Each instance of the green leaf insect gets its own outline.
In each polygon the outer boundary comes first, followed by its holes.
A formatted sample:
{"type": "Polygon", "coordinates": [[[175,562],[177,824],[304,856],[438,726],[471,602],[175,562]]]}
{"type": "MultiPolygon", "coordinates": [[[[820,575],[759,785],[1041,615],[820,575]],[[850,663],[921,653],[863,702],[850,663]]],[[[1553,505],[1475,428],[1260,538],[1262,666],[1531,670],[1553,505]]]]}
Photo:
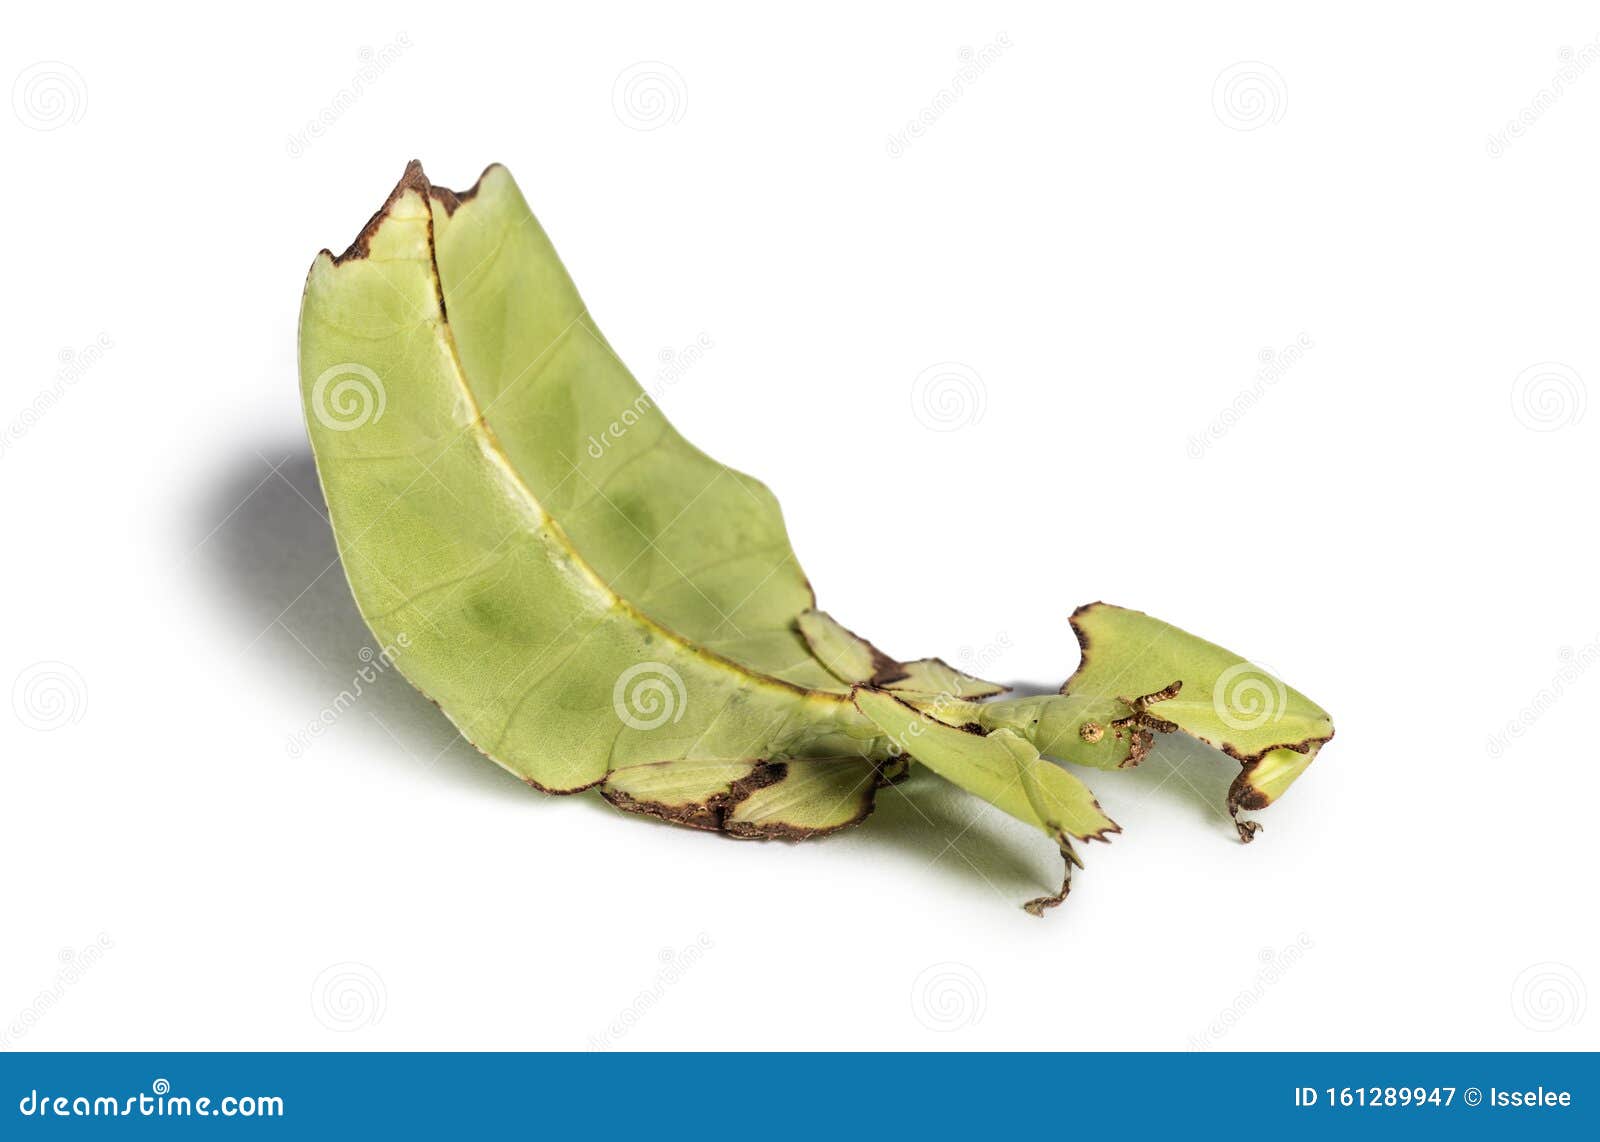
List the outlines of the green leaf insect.
{"type": "Polygon", "coordinates": [[[343,256],[318,255],[304,289],[299,363],[309,434],[343,565],[362,616],[403,673],[489,758],[544,792],[596,790],[618,808],[736,837],[806,839],[864,820],[878,790],[919,764],[1042,832],[1060,848],[1066,873],[1059,889],[1024,906],[1035,915],[1066,897],[1078,844],[1120,831],[1065,762],[1107,771],[1137,765],[1158,733],[1186,732],[1241,764],[1227,801],[1244,841],[1259,827],[1237,816],[1278,799],[1334,732],[1323,709],[1239,656],[1138,612],[1096,602],[1071,616],[1083,662],[1058,694],[1015,698],[936,659],[898,662],[817,609],[772,493],[757,480],[719,464],[680,436],[610,348],[507,170],[494,165],[464,194],[433,187],[415,162],[343,256]]]}

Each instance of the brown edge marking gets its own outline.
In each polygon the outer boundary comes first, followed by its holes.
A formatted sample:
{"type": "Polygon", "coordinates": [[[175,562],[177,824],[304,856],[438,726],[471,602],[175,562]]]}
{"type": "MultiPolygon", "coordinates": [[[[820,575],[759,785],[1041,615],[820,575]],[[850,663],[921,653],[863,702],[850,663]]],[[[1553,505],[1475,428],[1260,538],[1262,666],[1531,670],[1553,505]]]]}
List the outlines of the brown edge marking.
{"type": "MultiPolygon", "coordinates": [[[[604,799],[620,809],[652,816],[672,824],[709,831],[723,831],[728,812],[756,791],[781,781],[787,774],[787,768],[782,762],[748,761],[750,772],[729,784],[725,791],[712,794],[702,802],[689,802],[679,805],[636,798],[625,792],[608,788],[602,783],[601,794],[604,799]]],[[[674,762],[643,763],[649,765],[670,765],[674,762]]]]}
{"type": "Polygon", "coordinates": [[[409,161],[403,174],[381,207],[370,218],[347,249],[337,257],[330,254],[334,265],[341,265],[348,261],[364,259],[369,256],[371,241],[382,224],[389,216],[395,204],[407,191],[414,190],[425,198],[439,202],[449,218],[463,204],[476,198],[488,173],[503,165],[495,162],[486,167],[477,180],[468,190],[459,192],[430,183],[419,160],[414,159],[409,161]]]}
{"type": "MultiPolygon", "coordinates": [[[[1041,918],[1047,910],[1061,904],[1070,893],[1074,867],[1081,869],[1086,866],[1078,854],[1069,835],[1058,829],[1055,836],[1063,858],[1064,872],[1062,884],[1055,893],[1033,899],[1023,904],[1022,908],[1031,915],[1041,918]]],[[[1097,811],[1111,823],[1108,828],[1078,838],[1085,841],[1097,841],[1110,844],[1109,834],[1122,834],[1122,829],[1103,809],[1096,798],[1091,795],[1091,801],[1097,811]]]]}
{"type": "Polygon", "coordinates": [[[850,819],[834,825],[816,828],[804,828],[782,823],[759,825],[746,822],[728,821],[722,830],[726,836],[742,840],[779,840],[797,842],[828,835],[861,823],[875,810],[876,792],[881,786],[875,782],[866,789],[863,808],[850,819]]]}
{"type": "Polygon", "coordinates": [[[1091,647],[1091,641],[1088,634],[1079,623],[1080,617],[1095,608],[1108,605],[1099,600],[1077,607],[1069,617],[1069,623],[1080,648],[1080,663],[1069,678],[1063,684],[1057,692],[1064,695],[1070,693],[1069,688],[1088,665],[1088,658],[1091,647]]]}
{"type": "Polygon", "coordinates": [[[850,693],[851,704],[864,717],[868,717],[855,701],[855,694],[863,689],[883,694],[919,718],[937,726],[961,732],[974,733],[978,736],[988,736],[981,726],[974,723],[968,723],[960,725],[946,722],[912,704],[895,691],[875,686],[869,683],[863,682],[852,685],[850,693]]]}
{"type": "MultiPolygon", "coordinates": [[[[819,610],[813,606],[810,610],[833,624],[867,650],[871,663],[873,672],[867,679],[839,679],[849,685],[867,684],[877,689],[909,677],[903,664],[889,656],[869,641],[837,621],[827,612],[819,610]]],[[[816,660],[831,674],[836,674],[831,666],[822,658],[805,633],[796,616],[794,627],[816,660]]]]}
{"type": "Polygon", "coordinates": [[[472,200],[477,196],[485,179],[496,168],[505,169],[502,164],[492,163],[486,166],[472,186],[467,190],[458,192],[437,186],[431,186],[431,195],[444,209],[447,217],[451,217],[461,205],[472,200]]]}
{"type": "MultiPolygon", "coordinates": [[[[1079,836],[1078,839],[1088,842],[1095,841],[1107,844],[1111,844],[1111,834],[1120,835],[1123,831],[1120,825],[1109,816],[1091,792],[1091,802],[1096,810],[1110,823],[1106,828],[1079,836]]],[[[1083,868],[1082,862],[1076,858],[1075,852],[1073,859],[1083,868]]]]}
{"type": "Polygon", "coordinates": [[[419,160],[414,159],[409,161],[402,176],[379,209],[370,218],[347,249],[341,254],[331,259],[336,267],[348,261],[364,259],[370,255],[370,244],[378,229],[388,217],[394,206],[407,191],[415,190],[426,199],[430,192],[430,185],[419,160]]]}
{"type": "Polygon", "coordinates": [[[1286,742],[1270,745],[1254,753],[1246,754],[1229,745],[1218,746],[1203,738],[1196,738],[1205,744],[1210,745],[1242,764],[1254,767],[1269,753],[1278,749],[1287,749],[1304,754],[1322,746],[1333,739],[1335,733],[1331,730],[1326,736],[1311,737],[1295,742],[1286,742]]]}
{"type": "MultiPolygon", "coordinates": [[[[1180,731],[1202,743],[1226,754],[1242,764],[1258,763],[1266,754],[1278,749],[1290,749],[1303,754],[1333,739],[1333,731],[1324,736],[1307,738],[1297,742],[1286,742],[1270,744],[1253,753],[1244,753],[1229,745],[1216,743],[1205,737],[1177,727],[1180,731]]],[[[1071,685],[1088,665],[1088,655],[1092,644],[1088,634],[1079,623],[1079,617],[1096,608],[1115,605],[1098,601],[1077,607],[1068,619],[1079,644],[1082,661],[1058,692],[1069,695],[1071,685]]],[[[1182,680],[1178,680],[1164,689],[1142,697],[1136,701],[1148,704],[1167,700],[1176,695],[1183,685],[1182,680]]],[[[1144,612],[1130,612],[1148,616],[1144,612]]]]}
{"type": "Polygon", "coordinates": [[[677,806],[634,798],[626,793],[601,787],[601,797],[619,809],[651,816],[668,823],[705,831],[719,832],[735,839],[800,841],[826,835],[860,823],[875,809],[875,791],[883,784],[877,781],[868,789],[864,807],[848,821],[825,827],[808,829],[785,824],[758,825],[730,820],[733,810],[757,791],[778,784],[788,776],[789,769],[786,761],[754,761],[752,771],[745,777],[730,784],[726,792],[714,794],[703,802],[677,806]]]}
{"type": "Polygon", "coordinates": [[[1252,785],[1251,777],[1269,751],[1281,748],[1304,754],[1318,750],[1335,736],[1331,731],[1327,736],[1272,747],[1253,755],[1244,755],[1229,747],[1222,747],[1222,751],[1240,763],[1241,769],[1230,785],[1227,797],[1227,807],[1242,842],[1249,843],[1263,827],[1258,821],[1239,819],[1240,810],[1261,810],[1272,804],[1272,799],[1252,785]]]}
{"type": "MultiPolygon", "coordinates": [[[[520,780],[525,784],[544,794],[555,796],[569,796],[588,791],[602,785],[605,779],[603,778],[570,788],[554,788],[543,784],[532,778],[519,776],[520,780]]],[[[468,739],[463,738],[479,753],[488,760],[498,765],[500,764],[492,755],[468,739]]]]}
{"type": "Polygon", "coordinates": [[[1241,810],[1258,810],[1266,808],[1271,802],[1269,798],[1251,785],[1249,781],[1250,775],[1258,765],[1259,760],[1245,763],[1230,785],[1226,800],[1226,805],[1241,842],[1247,844],[1252,842],[1256,836],[1264,827],[1259,821],[1239,818],[1241,810]]]}
{"type": "MultiPolygon", "coordinates": [[[[780,840],[797,842],[824,836],[861,823],[875,810],[877,790],[888,784],[882,768],[867,758],[853,759],[872,766],[874,780],[866,788],[862,808],[848,820],[832,825],[816,828],[804,828],[782,823],[761,825],[727,819],[721,829],[729,837],[742,840],[780,840]]],[[[825,760],[829,759],[791,758],[790,761],[825,760]]]]}
{"type": "Polygon", "coordinates": [[[903,752],[877,765],[876,783],[878,789],[903,782],[910,777],[910,756],[903,752]]]}

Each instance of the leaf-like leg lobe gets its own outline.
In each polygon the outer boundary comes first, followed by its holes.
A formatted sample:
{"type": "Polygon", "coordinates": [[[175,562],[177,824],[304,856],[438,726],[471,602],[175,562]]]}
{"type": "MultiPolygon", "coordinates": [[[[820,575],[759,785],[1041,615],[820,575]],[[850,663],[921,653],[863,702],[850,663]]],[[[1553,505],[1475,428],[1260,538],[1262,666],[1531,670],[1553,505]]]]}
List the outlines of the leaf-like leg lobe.
{"type": "Polygon", "coordinates": [[[870,813],[879,781],[874,767],[863,759],[842,757],[747,761],[691,760],[663,761],[614,769],[600,790],[607,801],[622,810],[649,815],[673,824],[722,833],[742,839],[810,839],[859,822],[870,813]]]}

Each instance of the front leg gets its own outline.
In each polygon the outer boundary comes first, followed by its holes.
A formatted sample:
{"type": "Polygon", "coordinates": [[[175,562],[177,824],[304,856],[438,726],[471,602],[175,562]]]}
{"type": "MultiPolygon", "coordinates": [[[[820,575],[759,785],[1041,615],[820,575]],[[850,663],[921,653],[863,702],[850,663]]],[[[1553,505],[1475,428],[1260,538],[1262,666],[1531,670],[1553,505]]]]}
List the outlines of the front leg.
{"type": "Polygon", "coordinates": [[[1059,694],[949,706],[934,713],[947,721],[974,724],[987,731],[1006,729],[1025,738],[1043,755],[1104,770],[1135,767],[1148,753],[1156,733],[1185,733],[1227,754],[1241,765],[1225,802],[1242,842],[1250,842],[1262,826],[1239,816],[1242,811],[1263,809],[1284,793],[1334,733],[1325,710],[1244,658],[1144,614],[1096,603],[1075,613],[1071,619],[1083,650],[1083,661],[1059,694]]]}

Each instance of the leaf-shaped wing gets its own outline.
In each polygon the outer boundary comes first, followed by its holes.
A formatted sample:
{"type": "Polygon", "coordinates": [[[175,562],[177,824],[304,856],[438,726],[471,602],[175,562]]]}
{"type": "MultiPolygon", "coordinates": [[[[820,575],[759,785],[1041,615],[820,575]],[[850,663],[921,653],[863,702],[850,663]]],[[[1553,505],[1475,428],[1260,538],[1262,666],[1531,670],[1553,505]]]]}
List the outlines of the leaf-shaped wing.
{"type": "Polygon", "coordinates": [[[879,776],[874,766],[848,757],[818,758],[792,758],[781,763],[783,779],[759,789],[733,807],[726,819],[723,830],[737,837],[800,840],[828,833],[863,820],[871,810],[879,776]]]}
{"type": "Polygon", "coordinates": [[[684,760],[653,762],[613,769],[602,786],[602,795],[620,808],[652,815],[676,824],[705,829],[720,829],[727,807],[781,776],[781,772],[759,761],[684,760]]]}
{"type": "Polygon", "coordinates": [[[874,765],[857,757],[838,756],[825,758],[798,758],[777,762],[726,762],[699,760],[655,762],[612,770],[601,788],[606,799],[623,810],[644,813],[680,825],[723,832],[742,838],[799,840],[828,833],[862,820],[871,811],[879,779],[874,765]]]}
{"type": "Polygon", "coordinates": [[[768,758],[826,732],[849,707],[847,697],[821,694],[746,664],[765,655],[804,674],[825,677],[792,627],[793,614],[810,603],[769,495],[693,452],[655,415],[591,471],[575,468],[599,408],[621,407],[639,391],[591,327],[546,241],[504,171],[493,167],[473,196],[435,196],[415,165],[346,256],[319,255],[308,278],[302,314],[301,371],[308,426],[339,549],[360,610],[384,644],[409,636],[396,664],[482,751],[539,787],[566,792],[597,784],[610,770],[663,760],[768,758]],[[699,513],[709,499],[734,522],[734,538],[718,538],[699,513]],[[628,477],[648,472],[651,495],[628,477]],[[704,551],[716,547],[721,564],[707,567],[704,551]]]}
{"type": "Polygon", "coordinates": [[[794,616],[813,605],[812,590],[792,551],[777,500],[761,482],[715,461],[679,434],[605,341],[546,235],[505,167],[491,166],[468,193],[433,197],[437,273],[452,340],[482,416],[520,479],[611,589],[684,638],[754,670],[808,687],[828,685],[793,628],[794,616]]]}

